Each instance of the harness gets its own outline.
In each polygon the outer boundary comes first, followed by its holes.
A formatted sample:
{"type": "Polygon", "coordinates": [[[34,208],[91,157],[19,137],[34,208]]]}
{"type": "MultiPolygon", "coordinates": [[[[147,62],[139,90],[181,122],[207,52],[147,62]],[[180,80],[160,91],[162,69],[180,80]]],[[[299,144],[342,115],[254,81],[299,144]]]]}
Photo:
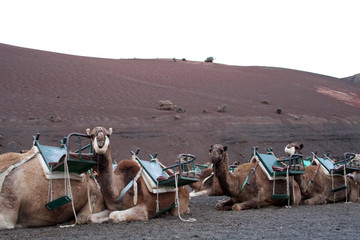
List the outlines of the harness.
{"type": "Polygon", "coordinates": [[[251,178],[255,172],[258,165],[258,162],[260,161],[256,161],[248,176],[246,177],[245,181],[244,181],[242,186],[239,192],[236,197],[238,197],[241,193],[245,187],[246,183],[247,184],[249,185],[251,180],[251,178]]]}
{"type": "Polygon", "coordinates": [[[122,198],[129,189],[134,186],[134,199],[133,201],[135,206],[137,203],[137,193],[138,195],[137,186],[137,181],[140,177],[142,173],[143,169],[142,167],[137,174],[134,178],[134,179],[129,182],[121,192],[119,197],[114,201],[116,202],[120,202],[122,198]]]}
{"type": "Polygon", "coordinates": [[[15,168],[25,163],[34,157],[38,154],[40,153],[38,152],[37,152],[33,154],[24,159],[17,163],[12,165],[11,166],[6,169],[8,170],[6,170],[1,173],[0,174],[0,193],[2,190],[3,183],[7,175],[10,174],[11,171],[15,168]]]}

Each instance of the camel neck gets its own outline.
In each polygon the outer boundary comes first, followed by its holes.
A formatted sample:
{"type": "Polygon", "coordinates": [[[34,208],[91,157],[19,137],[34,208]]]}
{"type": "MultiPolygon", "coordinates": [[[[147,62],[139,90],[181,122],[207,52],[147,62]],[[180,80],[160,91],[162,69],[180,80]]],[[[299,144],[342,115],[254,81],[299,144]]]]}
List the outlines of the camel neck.
{"type": "Polygon", "coordinates": [[[99,174],[98,179],[99,184],[101,187],[101,193],[109,198],[117,198],[117,197],[119,193],[114,191],[113,185],[115,181],[114,178],[114,174],[111,155],[107,153],[103,154],[97,154],[96,153],[95,158],[97,161],[97,169],[99,174]]]}
{"type": "Polygon", "coordinates": [[[232,177],[228,169],[228,155],[229,154],[225,153],[224,154],[222,161],[217,162],[214,164],[214,168],[215,176],[218,178],[219,184],[224,194],[231,197],[233,195],[231,190],[230,185],[234,185],[232,183],[232,177]]]}

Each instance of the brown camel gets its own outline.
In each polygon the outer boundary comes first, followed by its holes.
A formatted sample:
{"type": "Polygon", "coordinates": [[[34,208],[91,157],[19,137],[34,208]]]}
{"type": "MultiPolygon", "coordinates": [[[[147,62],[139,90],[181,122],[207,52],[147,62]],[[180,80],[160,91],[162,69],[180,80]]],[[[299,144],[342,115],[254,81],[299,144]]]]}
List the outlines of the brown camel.
{"type": "Polygon", "coordinates": [[[344,176],[340,174],[334,174],[332,177],[331,174],[317,159],[318,159],[314,153],[313,158],[312,165],[305,167],[306,174],[296,176],[295,179],[300,187],[304,204],[309,205],[324,204],[328,202],[338,202],[347,200],[351,202],[354,202],[358,200],[358,188],[354,181],[350,177],[344,176]],[[340,191],[332,191],[336,189],[340,191]],[[345,186],[348,188],[341,188],[345,186]]]}
{"type": "MultiPolygon", "coordinates": [[[[224,210],[240,210],[264,207],[264,206],[284,204],[284,200],[274,199],[272,198],[273,190],[273,184],[262,169],[257,168],[256,158],[254,158],[248,163],[239,165],[235,170],[233,174],[230,173],[228,169],[228,163],[229,159],[227,151],[227,147],[219,144],[211,145],[210,152],[210,158],[213,164],[215,175],[218,179],[221,188],[225,195],[230,197],[230,199],[226,201],[217,204],[215,209],[224,210]]],[[[300,190],[296,182],[292,181],[290,177],[290,186],[293,186],[294,192],[290,194],[292,203],[297,206],[301,199],[300,190]]],[[[277,190],[286,191],[286,180],[276,180],[277,190]]]]}
{"type": "MultiPolygon", "coordinates": [[[[205,196],[220,196],[224,195],[216,177],[214,177],[213,166],[205,168],[202,172],[201,172],[199,177],[199,181],[191,184],[189,186],[194,190],[190,193],[190,197],[205,196]]],[[[238,161],[234,161],[232,165],[229,166],[229,171],[232,172],[234,171],[236,167],[240,164],[238,161]]],[[[207,163],[202,166],[210,166],[211,164],[212,163],[207,163]]]]}
{"type": "Polygon", "coordinates": [[[202,172],[199,177],[199,181],[191,184],[189,186],[194,190],[190,193],[190,197],[205,196],[219,196],[224,195],[222,190],[216,177],[214,177],[213,168],[209,167],[202,171],[202,172]]]}
{"type": "MultiPolygon", "coordinates": [[[[85,173],[79,180],[71,180],[72,198],[72,202],[51,211],[44,206],[48,202],[49,184],[49,180],[45,178],[41,164],[40,154],[37,154],[38,150],[35,146],[24,154],[18,153],[7,153],[0,155],[0,178],[4,179],[0,187],[0,229],[19,227],[33,227],[54,225],[68,221],[74,218],[72,203],[73,203],[77,218],[77,223],[85,223],[90,211],[87,186],[89,185],[91,206],[95,205],[94,212],[98,212],[103,210],[104,206],[99,188],[93,180],[88,179],[85,173]]],[[[54,199],[64,195],[64,179],[52,179],[52,195],[54,199]]]]}
{"type": "MultiPolygon", "coordinates": [[[[101,191],[106,205],[106,210],[99,213],[90,215],[88,219],[88,223],[100,223],[108,221],[115,223],[125,221],[146,220],[150,217],[155,216],[157,209],[157,195],[150,192],[145,183],[142,174],[142,170],[139,164],[133,160],[124,160],[120,161],[114,172],[112,166],[112,161],[109,138],[112,132],[111,128],[108,130],[102,127],[95,127],[93,130],[87,129],[87,132],[92,138],[93,147],[95,151],[95,159],[97,162],[98,181],[101,187],[101,191]],[[127,191],[124,190],[130,182],[134,183],[133,187],[129,187],[127,191]]],[[[189,213],[189,190],[185,187],[179,187],[178,195],[179,199],[178,206],[169,210],[172,215],[177,215],[180,206],[179,214],[189,213]]],[[[159,211],[174,205],[176,193],[174,192],[159,193],[159,211]]]]}

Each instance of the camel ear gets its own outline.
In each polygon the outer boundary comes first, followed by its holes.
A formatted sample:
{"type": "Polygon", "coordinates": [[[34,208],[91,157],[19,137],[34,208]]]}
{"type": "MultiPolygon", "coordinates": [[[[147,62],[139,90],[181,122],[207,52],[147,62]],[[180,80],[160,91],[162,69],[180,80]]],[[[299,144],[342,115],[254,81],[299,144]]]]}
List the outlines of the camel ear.
{"type": "Polygon", "coordinates": [[[86,131],[87,135],[90,136],[90,128],[87,128],[86,131]]]}
{"type": "Polygon", "coordinates": [[[224,152],[226,152],[228,148],[227,146],[224,146],[224,152]]]}
{"type": "Polygon", "coordinates": [[[301,149],[305,146],[303,144],[300,144],[300,149],[301,149]]]}
{"type": "Polygon", "coordinates": [[[113,130],[112,128],[109,128],[109,136],[112,134],[113,130]]]}

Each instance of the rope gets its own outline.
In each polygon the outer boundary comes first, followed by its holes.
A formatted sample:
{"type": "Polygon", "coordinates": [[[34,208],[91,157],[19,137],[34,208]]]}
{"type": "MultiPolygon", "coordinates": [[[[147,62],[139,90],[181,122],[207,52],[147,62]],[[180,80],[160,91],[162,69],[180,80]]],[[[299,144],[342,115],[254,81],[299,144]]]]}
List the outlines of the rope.
{"type": "MultiPolygon", "coordinates": [[[[345,186],[347,186],[346,170],[346,165],[344,165],[344,176],[345,186]]],[[[348,194],[348,190],[346,187],[345,191],[346,189],[346,204],[348,201],[348,196],[347,198],[348,194]]]]}
{"type": "Polygon", "coordinates": [[[175,173],[175,186],[176,190],[175,199],[175,204],[177,205],[178,211],[178,215],[180,219],[180,220],[188,222],[195,222],[196,220],[195,218],[183,219],[180,214],[180,206],[179,202],[178,189],[178,176],[177,178],[178,173],[175,173]]]}
{"type": "MultiPolygon", "coordinates": [[[[333,175],[333,170],[331,170],[332,186],[332,189],[334,189],[333,175]]],[[[336,197],[335,192],[333,193],[334,197],[334,202],[335,204],[335,199],[336,197]]]]}
{"type": "MultiPolygon", "coordinates": [[[[286,177],[287,187],[287,195],[290,196],[289,192],[289,167],[287,167],[287,173],[286,177]]],[[[288,207],[290,207],[290,197],[288,199],[288,207]]]]}
{"type": "Polygon", "coordinates": [[[49,186],[48,193],[48,202],[52,201],[53,196],[51,195],[53,195],[52,184],[52,167],[51,165],[50,172],[49,186]]]}
{"type": "Polygon", "coordinates": [[[70,178],[70,175],[67,160],[67,155],[66,158],[64,160],[64,175],[65,194],[69,193],[68,194],[71,199],[72,199],[71,204],[72,204],[72,208],[75,220],[75,223],[70,225],[61,225],[60,228],[73,227],[78,223],[76,222],[78,222],[76,213],[74,204],[74,200],[72,194],[70,178]]]}
{"type": "Polygon", "coordinates": [[[88,202],[90,213],[93,213],[93,207],[91,203],[90,189],[90,185],[89,180],[90,180],[90,176],[89,172],[86,173],[87,177],[87,192],[88,202]]]}
{"type": "Polygon", "coordinates": [[[275,195],[275,187],[276,175],[276,171],[274,171],[274,175],[273,186],[273,195],[275,195]]]}
{"type": "Polygon", "coordinates": [[[156,207],[156,212],[159,212],[159,193],[158,180],[157,183],[157,192],[156,207]]]}

